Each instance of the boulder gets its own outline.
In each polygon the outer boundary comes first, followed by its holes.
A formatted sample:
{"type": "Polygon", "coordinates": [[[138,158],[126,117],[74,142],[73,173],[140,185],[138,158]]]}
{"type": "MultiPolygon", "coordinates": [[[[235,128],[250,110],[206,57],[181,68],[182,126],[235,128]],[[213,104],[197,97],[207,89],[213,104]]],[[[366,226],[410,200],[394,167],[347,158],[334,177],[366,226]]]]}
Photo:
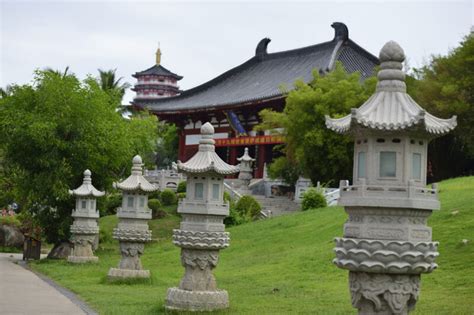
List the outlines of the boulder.
{"type": "Polygon", "coordinates": [[[13,225],[0,225],[0,246],[7,247],[9,247],[22,248],[23,246],[24,241],[24,237],[19,228],[13,225]]]}
{"type": "Polygon", "coordinates": [[[72,247],[71,243],[65,241],[55,245],[51,251],[49,253],[47,257],[49,259],[67,259],[67,257],[71,255],[72,251],[72,247]]]}

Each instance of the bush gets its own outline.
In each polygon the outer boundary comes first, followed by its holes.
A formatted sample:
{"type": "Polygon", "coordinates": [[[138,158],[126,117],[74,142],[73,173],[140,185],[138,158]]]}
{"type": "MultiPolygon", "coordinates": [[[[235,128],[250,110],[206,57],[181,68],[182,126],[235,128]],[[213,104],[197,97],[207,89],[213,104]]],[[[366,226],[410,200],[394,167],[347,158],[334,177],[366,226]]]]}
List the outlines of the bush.
{"type": "Polygon", "coordinates": [[[114,214],[116,213],[116,209],[120,207],[122,204],[122,195],[119,193],[115,193],[107,196],[105,202],[105,209],[100,209],[99,207],[99,210],[105,211],[105,215],[109,215],[114,214]]]}
{"type": "Polygon", "coordinates": [[[236,211],[235,206],[236,205],[232,205],[229,210],[229,216],[227,216],[224,220],[224,224],[227,226],[234,226],[239,225],[245,223],[249,221],[248,219],[244,218],[236,211]]]}
{"type": "Polygon", "coordinates": [[[177,198],[175,192],[169,189],[165,189],[162,193],[161,191],[161,200],[164,206],[165,205],[169,205],[176,204],[177,202],[177,198]]]}
{"type": "Polygon", "coordinates": [[[179,183],[177,187],[177,193],[185,193],[186,191],[186,181],[183,181],[179,182],[179,183]]]}
{"type": "Polygon", "coordinates": [[[151,192],[148,196],[149,199],[160,199],[160,194],[162,193],[158,190],[151,192]]]}
{"type": "Polygon", "coordinates": [[[325,198],[321,190],[314,188],[310,188],[303,194],[302,209],[304,211],[311,209],[326,207],[327,203],[325,198]]]}
{"type": "Polygon", "coordinates": [[[19,228],[21,225],[20,220],[16,217],[18,216],[0,216],[0,225],[6,225],[15,226],[19,228]]]}
{"type": "Polygon", "coordinates": [[[162,214],[159,213],[162,205],[161,204],[160,200],[156,199],[149,199],[148,202],[148,206],[152,211],[152,217],[155,218],[159,217],[159,216],[163,217],[162,214]]]}
{"type": "Polygon", "coordinates": [[[260,204],[258,203],[254,197],[247,195],[241,197],[235,206],[235,211],[243,218],[247,220],[251,220],[255,218],[260,214],[261,208],[260,204]]]}
{"type": "Polygon", "coordinates": [[[184,199],[186,196],[186,192],[180,192],[176,194],[178,199],[179,200],[184,199]]]}

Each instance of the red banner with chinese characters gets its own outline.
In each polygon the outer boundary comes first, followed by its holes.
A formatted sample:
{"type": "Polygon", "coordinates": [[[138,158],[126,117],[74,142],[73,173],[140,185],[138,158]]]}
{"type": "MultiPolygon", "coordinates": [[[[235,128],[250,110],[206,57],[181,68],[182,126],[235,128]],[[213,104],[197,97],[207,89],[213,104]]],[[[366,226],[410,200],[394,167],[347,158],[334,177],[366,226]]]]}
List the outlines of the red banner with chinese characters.
{"type": "Polygon", "coordinates": [[[284,143],[283,136],[279,135],[264,135],[266,136],[245,137],[233,138],[219,139],[215,139],[215,147],[232,146],[258,145],[284,143]]]}

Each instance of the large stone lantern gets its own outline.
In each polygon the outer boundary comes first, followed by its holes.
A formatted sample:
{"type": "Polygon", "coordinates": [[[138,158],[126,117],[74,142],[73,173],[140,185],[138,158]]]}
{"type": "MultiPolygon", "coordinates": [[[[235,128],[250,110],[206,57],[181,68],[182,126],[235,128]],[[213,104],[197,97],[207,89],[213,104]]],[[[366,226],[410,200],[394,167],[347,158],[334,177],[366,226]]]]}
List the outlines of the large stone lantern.
{"type": "Polygon", "coordinates": [[[421,273],[429,273],[438,267],[434,260],[438,255],[436,242],[432,242],[432,230],[427,225],[427,218],[440,207],[436,187],[426,188],[427,150],[429,140],[449,132],[456,127],[456,116],[449,119],[440,119],[426,112],[406,93],[405,75],[401,67],[406,55],[397,43],[390,41],[384,45],[379,56],[381,63],[376,92],[360,108],[352,110],[351,114],[339,119],[326,118],[327,127],[339,133],[348,133],[355,139],[354,156],[353,185],[348,185],[348,181],[342,181],[339,204],[344,206],[349,217],[344,226],[344,236],[336,239],[334,263],[340,268],[349,270],[349,284],[353,306],[359,310],[359,314],[406,314],[414,308],[419,295],[421,273]]]}
{"type": "Polygon", "coordinates": [[[92,247],[95,239],[99,232],[99,228],[97,224],[97,220],[99,217],[99,213],[96,207],[96,198],[103,196],[105,193],[98,190],[92,185],[91,174],[91,170],[86,170],[84,173],[83,184],[75,190],[69,190],[69,194],[76,197],[76,204],[75,208],[72,212],[72,216],[74,221],[70,228],[71,234],[72,234],[71,241],[73,244],[73,248],[72,253],[67,260],[73,263],[96,262],[98,261],[98,257],[94,256],[92,247]]]}
{"type": "Polygon", "coordinates": [[[158,188],[146,180],[143,175],[142,168],[142,158],[138,155],[133,158],[133,164],[131,174],[124,182],[114,183],[114,187],[122,191],[122,206],[117,209],[117,215],[119,222],[113,233],[113,237],[120,242],[121,259],[118,268],[110,268],[108,275],[109,279],[134,278],[147,278],[151,276],[149,270],[143,270],[141,263],[140,258],[144,251],[144,247],[145,243],[151,241],[151,232],[148,228],[147,221],[152,218],[152,213],[148,206],[148,193],[158,190],[158,188]]]}
{"type": "Polygon", "coordinates": [[[199,150],[187,163],[177,162],[177,170],[186,174],[187,178],[187,187],[186,198],[179,203],[178,210],[182,217],[180,229],[175,229],[173,235],[173,243],[181,248],[181,262],[185,269],[185,273],[178,288],[172,288],[168,289],[165,305],[167,309],[195,311],[206,311],[227,308],[229,304],[227,291],[218,289],[212,271],[218,263],[219,250],[229,246],[229,233],[224,231],[225,227],[223,220],[229,213],[229,204],[223,200],[223,184],[224,176],[240,172],[238,167],[229,165],[220,159],[216,153],[213,139],[214,129],[210,123],[206,123],[201,128],[202,138],[199,143],[199,150]]]}

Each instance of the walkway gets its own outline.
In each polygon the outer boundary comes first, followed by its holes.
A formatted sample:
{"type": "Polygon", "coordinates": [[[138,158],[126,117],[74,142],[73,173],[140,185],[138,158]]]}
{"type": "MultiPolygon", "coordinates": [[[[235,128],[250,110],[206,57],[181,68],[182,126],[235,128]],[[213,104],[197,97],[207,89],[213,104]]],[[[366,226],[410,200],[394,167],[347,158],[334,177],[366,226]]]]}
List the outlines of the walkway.
{"type": "Polygon", "coordinates": [[[80,315],[87,314],[77,305],[51,285],[46,282],[30,271],[15,263],[21,256],[17,254],[10,254],[0,253],[0,314],[46,314],[50,315],[57,314],[80,315]]]}

